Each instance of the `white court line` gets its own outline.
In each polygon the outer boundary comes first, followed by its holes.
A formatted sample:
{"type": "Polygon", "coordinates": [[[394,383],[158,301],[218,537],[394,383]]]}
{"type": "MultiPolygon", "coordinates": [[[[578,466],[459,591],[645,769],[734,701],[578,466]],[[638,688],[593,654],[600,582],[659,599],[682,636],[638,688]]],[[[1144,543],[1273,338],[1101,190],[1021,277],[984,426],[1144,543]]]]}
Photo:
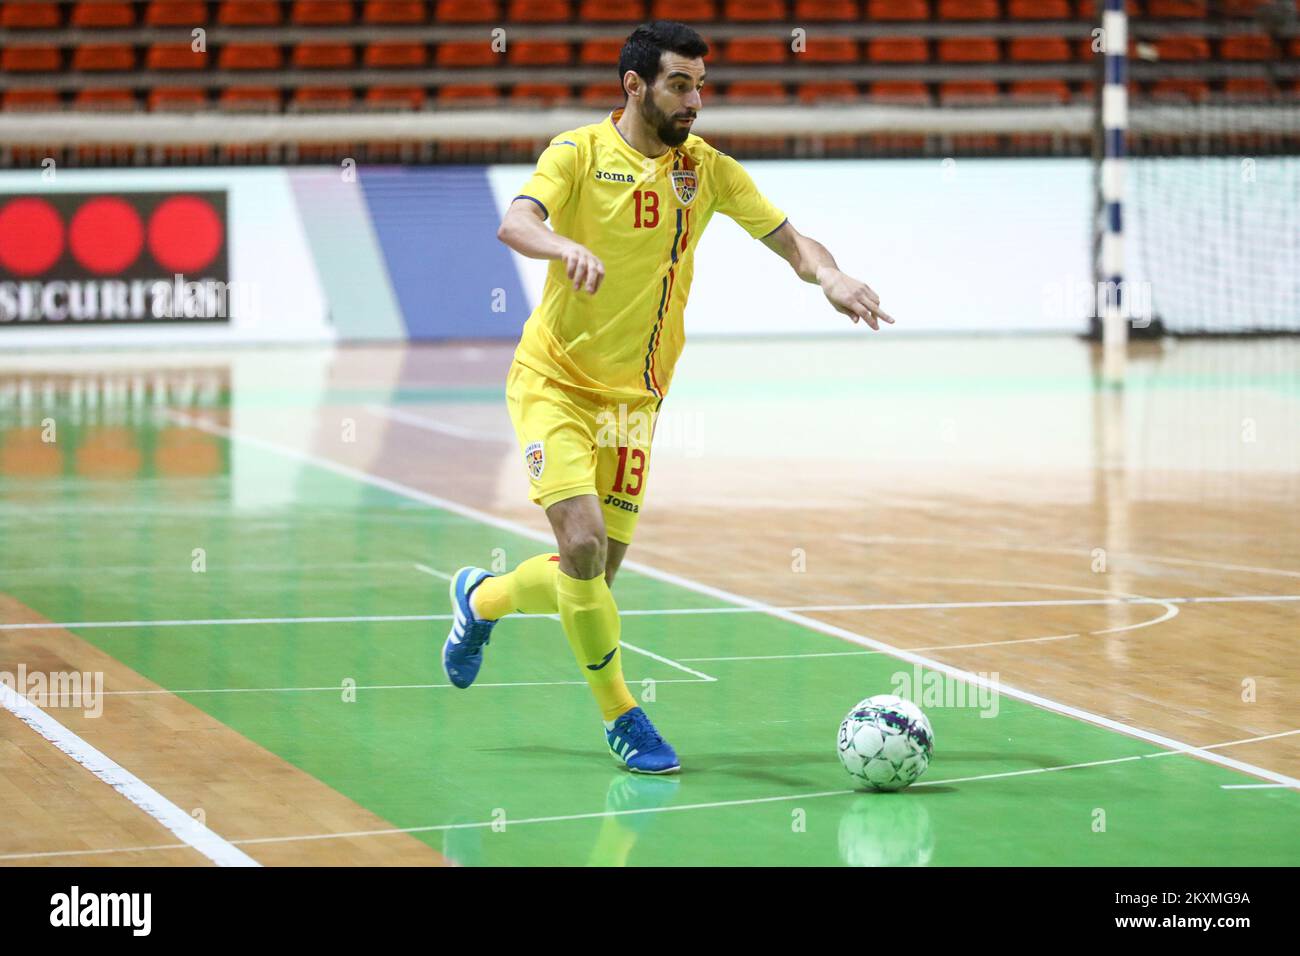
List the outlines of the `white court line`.
{"type": "Polygon", "coordinates": [[[497,444],[507,444],[512,446],[516,444],[514,436],[485,434],[481,429],[471,429],[438,421],[397,409],[368,403],[365,407],[369,413],[428,431],[474,441],[497,444]]]}
{"type": "Polygon", "coordinates": [[[1275,789],[1291,789],[1288,785],[1271,783],[1264,784],[1250,784],[1228,785],[1221,785],[1220,789],[1235,790],[1252,790],[1275,789]]]}
{"type": "MultiPolygon", "coordinates": [[[[1238,596],[1202,598],[1192,597],[1151,597],[1025,601],[945,602],[931,603],[866,604],[772,605],[768,607],[702,607],[667,609],[619,609],[620,617],[719,614],[767,614],[773,610],[798,612],[869,611],[904,611],[942,609],[1074,606],[1112,606],[1162,604],[1184,604],[1202,602],[1253,602],[1300,601],[1300,595],[1245,595],[1238,596]]],[[[452,620],[451,614],[411,614],[407,615],[375,615],[97,621],[0,624],[0,630],[36,630],[46,628],[136,628],[157,627],[377,623],[427,622],[452,620]]],[[[559,620],[556,614],[511,614],[511,618],[559,620]]],[[[1061,639],[1075,635],[1055,635],[988,644],[1028,642],[1061,639]]],[[[827,653],[794,656],[841,656],[858,652],[827,653]]],[[[985,644],[944,645],[957,648],[989,646],[985,644]]],[[[1137,626],[1146,626],[1159,622],[1160,618],[1137,626]]],[[[694,658],[690,660],[707,660],[711,658],[694,658]]],[[[1059,586],[1041,585],[1048,588],[1059,586]]]]}
{"type": "MultiPolygon", "coordinates": [[[[507,827],[635,815],[737,807],[779,802],[811,800],[837,796],[865,796],[864,791],[857,789],[838,789],[817,792],[635,809],[594,812],[505,820],[507,827]]],[[[480,829],[501,825],[498,820],[357,831],[318,833],[243,839],[232,841],[241,845],[274,844],[383,836],[466,829],[480,829]]],[[[1070,764],[916,782],[912,788],[932,787],[1036,775],[1137,761],[1148,755],[1133,755],[1070,764]]],[[[48,851],[0,855],[0,861],[10,860],[157,851],[182,848],[181,843],[151,846],[112,848],[90,851],[48,851]]],[[[1190,750],[1204,750],[1228,746],[1232,743],[1224,743],[1190,750]]]]}
{"type": "MultiPolygon", "coordinates": [[[[101,693],[106,696],[192,695],[201,694],[320,692],[401,690],[446,689],[456,686],[451,684],[430,683],[426,684],[400,684],[360,685],[346,689],[341,685],[233,688],[144,689],[134,690],[106,690],[101,693]]],[[[563,680],[557,681],[509,682],[475,682],[474,688],[536,687],[547,686],[589,686],[585,680],[563,680]]],[[[632,683],[640,683],[652,679],[656,684],[701,683],[717,679],[702,676],[698,678],[659,678],[627,679],[632,683]]]]}
{"type": "Polygon", "coordinates": [[[452,575],[446,574],[420,563],[414,563],[412,567],[421,572],[447,581],[451,581],[452,575]]]}
{"type": "Polygon", "coordinates": [[[261,866],[255,860],[168,800],[161,794],[60,723],[46,711],[33,704],[4,683],[0,683],[0,705],[10,712],[96,777],[117,791],[184,842],[176,846],[189,846],[219,866],[261,866]]]}
{"type": "MultiPolygon", "coordinates": [[[[844,540],[867,544],[915,544],[950,548],[954,547],[981,550],[996,550],[1092,557],[1092,549],[1085,549],[1009,544],[933,538],[884,535],[865,536],[853,533],[841,533],[838,537],[844,540]]],[[[1178,564],[1226,570],[1300,578],[1300,571],[1233,564],[1192,559],[1111,551],[1110,555],[1160,563],[1178,564]]]]}
{"type": "MultiPolygon", "coordinates": [[[[1273,739],[1300,734],[1300,729],[1296,729],[1248,738],[1244,738],[1223,743],[1204,746],[1199,749],[1210,750],[1273,739]]],[[[1173,755],[1177,751],[1166,751],[1160,753],[1144,755],[1149,758],[1173,755]]]]}
{"type": "MultiPolygon", "coordinates": [[[[1202,759],[1270,781],[1300,787],[1300,780],[1208,751],[1194,749],[1180,741],[1004,684],[993,687],[987,678],[892,646],[853,631],[827,623],[635,561],[624,561],[623,566],[646,576],[724,601],[760,610],[772,617],[865,647],[885,652],[899,659],[925,667],[1045,709],[1171,749],[1185,749],[1202,759]]],[[[206,420],[171,410],[167,417],[181,424],[331,472],[461,516],[478,523],[552,546],[554,540],[548,533],[299,449],[234,431],[206,420]]]]}

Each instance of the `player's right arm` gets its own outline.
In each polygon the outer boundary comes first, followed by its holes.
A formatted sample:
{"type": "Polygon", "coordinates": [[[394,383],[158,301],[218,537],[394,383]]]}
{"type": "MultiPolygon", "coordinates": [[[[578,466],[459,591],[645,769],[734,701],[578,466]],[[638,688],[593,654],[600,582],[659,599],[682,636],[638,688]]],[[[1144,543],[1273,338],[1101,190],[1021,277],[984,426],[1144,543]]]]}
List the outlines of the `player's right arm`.
{"type": "Polygon", "coordinates": [[[533,259],[560,259],[564,263],[567,277],[573,282],[575,291],[582,289],[589,293],[596,292],[604,278],[604,266],[597,257],[582,245],[559,235],[546,225],[542,208],[531,197],[521,196],[512,202],[498,230],[498,239],[520,254],[533,259]]]}
{"type": "Polygon", "coordinates": [[[547,226],[545,220],[575,198],[579,152],[578,142],[567,134],[562,134],[543,151],[533,175],[509,207],[498,231],[498,238],[518,253],[530,258],[563,261],[568,278],[573,282],[575,291],[582,290],[594,294],[604,277],[604,266],[592,252],[580,244],[559,234],[547,226]]]}

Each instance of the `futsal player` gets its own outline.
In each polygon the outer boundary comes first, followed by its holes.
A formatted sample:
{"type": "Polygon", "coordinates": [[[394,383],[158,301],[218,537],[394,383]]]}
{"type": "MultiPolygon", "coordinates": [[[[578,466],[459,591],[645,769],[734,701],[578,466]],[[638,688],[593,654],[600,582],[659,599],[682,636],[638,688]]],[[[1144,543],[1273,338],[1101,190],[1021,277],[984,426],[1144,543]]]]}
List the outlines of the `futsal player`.
{"type": "Polygon", "coordinates": [[[543,152],[533,175],[504,215],[497,237],[520,255],[550,261],[541,301],[525,324],[506,382],[508,408],[531,485],[530,499],[543,507],[556,537],[557,552],[538,554],[499,576],[477,567],[460,568],[450,586],[455,621],[443,649],[444,668],[455,687],[469,687],[478,675],[493,627],[510,613],[559,614],[566,637],[601,711],[607,747],[622,765],[635,772],[661,774],[679,771],[679,759],[625,687],[620,652],[620,619],[610,586],[629,546],[645,500],[653,426],[684,343],[683,314],[692,278],[694,249],[714,213],[726,215],[788,262],[802,281],[818,284],[834,309],[877,330],[879,321],[893,322],[870,287],[842,272],[824,246],[801,234],[759,190],[739,163],[690,132],[701,110],[707,45],[693,29],[676,21],[658,21],[635,28],[620,52],[618,70],[627,101],[603,121],[560,133],[543,152]]]}

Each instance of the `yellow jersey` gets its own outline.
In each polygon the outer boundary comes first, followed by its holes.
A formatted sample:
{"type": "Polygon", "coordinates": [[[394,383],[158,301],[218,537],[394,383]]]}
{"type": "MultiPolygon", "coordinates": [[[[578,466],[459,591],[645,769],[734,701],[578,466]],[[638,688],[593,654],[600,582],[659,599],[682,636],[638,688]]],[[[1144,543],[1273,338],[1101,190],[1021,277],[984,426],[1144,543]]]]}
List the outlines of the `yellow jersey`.
{"type": "Polygon", "coordinates": [[[536,170],[519,195],[538,204],[556,232],[586,247],[605,264],[605,278],[595,294],[574,290],[562,260],[551,260],[541,299],[525,324],[514,360],[564,386],[599,393],[603,402],[662,402],[684,343],[684,310],[693,274],[693,252],[713,213],[726,214],[755,238],[765,237],[784,224],[786,217],[762,195],[740,163],[693,135],[658,158],[647,157],[631,146],[615,125],[623,110],[617,108],[604,121],[558,134],[541,154],[536,170]]]}

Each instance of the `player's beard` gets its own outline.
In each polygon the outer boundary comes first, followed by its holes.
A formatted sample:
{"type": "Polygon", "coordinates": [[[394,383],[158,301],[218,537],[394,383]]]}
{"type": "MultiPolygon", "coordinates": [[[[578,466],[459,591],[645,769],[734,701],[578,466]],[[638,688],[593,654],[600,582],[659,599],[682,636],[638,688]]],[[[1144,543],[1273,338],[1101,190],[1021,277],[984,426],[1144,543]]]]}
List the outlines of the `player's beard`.
{"type": "Polygon", "coordinates": [[[671,116],[660,109],[655,101],[653,90],[647,89],[648,94],[643,103],[642,110],[642,119],[654,129],[659,139],[670,148],[680,146],[690,134],[692,127],[679,125],[676,120],[684,114],[679,113],[671,116]]]}

